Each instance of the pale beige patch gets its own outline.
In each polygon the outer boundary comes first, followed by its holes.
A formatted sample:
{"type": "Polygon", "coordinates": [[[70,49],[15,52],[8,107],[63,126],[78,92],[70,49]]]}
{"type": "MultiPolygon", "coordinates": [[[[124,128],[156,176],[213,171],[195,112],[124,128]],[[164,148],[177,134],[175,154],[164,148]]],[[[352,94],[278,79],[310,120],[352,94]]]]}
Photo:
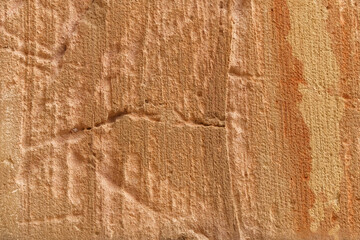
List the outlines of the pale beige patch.
{"type": "MultiPolygon", "coordinates": [[[[340,76],[340,70],[337,64],[334,54],[331,49],[331,41],[326,29],[326,23],[327,15],[325,7],[320,2],[309,0],[297,1],[299,0],[288,0],[291,25],[291,29],[288,39],[293,49],[295,56],[301,60],[304,65],[304,76],[307,83],[300,86],[300,90],[303,95],[303,99],[299,107],[311,134],[310,142],[312,157],[312,169],[310,179],[310,186],[316,197],[314,205],[310,212],[312,218],[311,231],[317,231],[321,223],[325,218],[325,209],[331,209],[336,213],[340,211],[338,199],[340,192],[340,185],[343,173],[339,154],[340,150],[339,119],[341,119],[344,109],[344,103],[336,96],[329,94],[330,91],[338,88],[340,76]]],[[[339,229],[337,224],[332,230],[331,234],[335,235],[336,229],[339,229]]]]}

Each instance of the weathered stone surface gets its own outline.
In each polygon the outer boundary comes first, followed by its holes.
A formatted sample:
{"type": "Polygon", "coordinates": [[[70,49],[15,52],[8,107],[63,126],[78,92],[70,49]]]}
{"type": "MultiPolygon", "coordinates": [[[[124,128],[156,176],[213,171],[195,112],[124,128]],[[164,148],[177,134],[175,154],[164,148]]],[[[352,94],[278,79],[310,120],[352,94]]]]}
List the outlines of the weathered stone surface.
{"type": "Polygon", "coordinates": [[[10,0],[0,2],[0,239],[360,239],[360,227],[359,110],[359,7],[356,1],[328,0],[171,0],[10,0]]]}

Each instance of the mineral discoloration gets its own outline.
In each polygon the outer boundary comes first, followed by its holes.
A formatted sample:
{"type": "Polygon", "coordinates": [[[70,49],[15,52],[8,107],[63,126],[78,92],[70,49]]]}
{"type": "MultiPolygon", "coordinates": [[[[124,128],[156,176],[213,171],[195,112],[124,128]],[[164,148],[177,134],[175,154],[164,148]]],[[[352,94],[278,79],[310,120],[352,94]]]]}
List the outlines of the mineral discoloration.
{"type": "Polygon", "coordinates": [[[296,229],[302,234],[307,235],[311,222],[309,209],[310,210],[314,203],[314,194],[309,185],[312,169],[312,157],[310,143],[310,130],[299,107],[303,99],[303,95],[300,91],[300,87],[307,84],[304,74],[304,64],[295,56],[293,52],[296,48],[289,43],[288,38],[291,33],[291,19],[287,2],[282,0],[276,0],[272,9],[272,18],[274,23],[274,35],[279,44],[276,50],[276,59],[280,66],[280,80],[276,105],[281,110],[282,128],[284,136],[284,140],[287,144],[288,155],[284,156],[282,161],[290,161],[289,170],[290,174],[290,187],[294,189],[291,198],[293,205],[294,217],[296,220],[296,229]]]}
{"type": "MultiPolygon", "coordinates": [[[[306,83],[301,87],[302,99],[299,107],[311,134],[310,141],[312,161],[312,167],[310,177],[310,186],[315,195],[315,202],[310,212],[312,220],[311,225],[311,231],[315,232],[319,230],[320,224],[324,221],[328,211],[333,215],[338,215],[340,210],[340,204],[339,204],[341,181],[343,177],[343,165],[340,159],[340,121],[343,116],[344,108],[344,103],[342,99],[338,97],[337,90],[340,86],[340,70],[334,54],[331,48],[331,39],[326,28],[326,21],[327,17],[326,8],[321,4],[313,1],[305,2],[293,1],[288,1],[291,26],[292,30],[289,36],[289,40],[294,50],[295,56],[299,58],[302,62],[304,67],[304,76],[306,83]]],[[[332,224],[334,229],[338,229],[338,224],[335,220],[332,224]]]]}
{"type": "Polygon", "coordinates": [[[359,207],[357,203],[358,179],[357,175],[358,169],[358,133],[359,123],[358,80],[358,74],[360,69],[359,56],[359,41],[357,41],[359,16],[356,3],[351,3],[331,1],[324,1],[323,4],[328,10],[328,15],[327,28],[332,40],[332,49],[335,54],[340,70],[340,84],[339,97],[343,99],[345,104],[344,114],[340,122],[341,145],[341,157],[344,167],[344,176],[342,180],[342,189],[340,197],[340,206],[341,210],[336,217],[340,225],[340,233],[345,236],[353,232],[359,233],[359,219],[358,215],[359,207]]]}

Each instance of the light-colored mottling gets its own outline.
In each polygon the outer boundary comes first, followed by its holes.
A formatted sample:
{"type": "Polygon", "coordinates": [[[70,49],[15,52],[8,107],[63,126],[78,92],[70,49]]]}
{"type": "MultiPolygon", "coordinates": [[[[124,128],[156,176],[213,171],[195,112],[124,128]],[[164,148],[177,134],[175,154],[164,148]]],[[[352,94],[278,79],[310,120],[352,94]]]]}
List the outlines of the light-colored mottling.
{"type": "MultiPolygon", "coordinates": [[[[326,8],[319,2],[310,0],[306,1],[288,0],[291,26],[291,30],[288,38],[293,50],[294,54],[303,63],[304,69],[304,75],[306,82],[300,86],[300,90],[303,96],[302,102],[299,106],[304,117],[306,123],[310,130],[310,135],[312,163],[312,168],[310,176],[310,184],[311,188],[315,194],[315,203],[313,207],[310,211],[312,219],[311,230],[316,232],[321,222],[325,217],[325,211],[332,210],[336,215],[340,211],[339,202],[340,187],[343,175],[343,165],[340,160],[340,135],[339,122],[343,116],[344,108],[344,103],[337,93],[340,86],[340,71],[334,54],[331,47],[331,40],[326,28],[326,21],[327,17],[326,8]]],[[[333,228],[338,229],[338,224],[333,228]]]]}

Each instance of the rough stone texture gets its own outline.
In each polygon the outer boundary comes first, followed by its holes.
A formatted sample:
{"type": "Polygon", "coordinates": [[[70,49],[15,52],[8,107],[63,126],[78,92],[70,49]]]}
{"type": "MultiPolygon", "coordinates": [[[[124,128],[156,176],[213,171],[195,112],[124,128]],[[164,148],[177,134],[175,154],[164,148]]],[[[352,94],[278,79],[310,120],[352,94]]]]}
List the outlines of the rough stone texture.
{"type": "Polygon", "coordinates": [[[2,0],[0,4],[0,239],[314,239],[360,239],[360,101],[360,6],[353,0],[54,0],[2,0]]]}

